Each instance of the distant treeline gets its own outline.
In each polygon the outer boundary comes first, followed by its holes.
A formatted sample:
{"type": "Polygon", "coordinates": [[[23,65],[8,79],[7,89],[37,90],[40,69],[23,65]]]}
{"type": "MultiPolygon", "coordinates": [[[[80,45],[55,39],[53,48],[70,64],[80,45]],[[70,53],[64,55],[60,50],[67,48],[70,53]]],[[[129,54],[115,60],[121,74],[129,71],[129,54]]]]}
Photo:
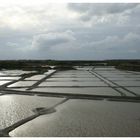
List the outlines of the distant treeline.
{"type": "Polygon", "coordinates": [[[115,67],[118,69],[126,70],[133,71],[140,71],[140,65],[136,64],[126,63],[122,64],[121,64],[115,67]]]}
{"type": "Polygon", "coordinates": [[[1,60],[0,63],[0,69],[27,69],[25,70],[37,69],[39,70],[45,68],[45,69],[51,65],[58,66],[74,66],[78,65],[85,66],[115,66],[116,68],[123,69],[131,70],[140,71],[140,60],[99,60],[101,61],[95,60],[1,60]]]}
{"type": "Polygon", "coordinates": [[[32,60],[34,61],[30,60],[2,60],[4,61],[0,61],[0,69],[16,69],[31,70],[36,70],[40,71],[38,70],[42,71],[43,69],[42,64],[44,64],[40,62],[42,61],[36,61],[32,60]]]}

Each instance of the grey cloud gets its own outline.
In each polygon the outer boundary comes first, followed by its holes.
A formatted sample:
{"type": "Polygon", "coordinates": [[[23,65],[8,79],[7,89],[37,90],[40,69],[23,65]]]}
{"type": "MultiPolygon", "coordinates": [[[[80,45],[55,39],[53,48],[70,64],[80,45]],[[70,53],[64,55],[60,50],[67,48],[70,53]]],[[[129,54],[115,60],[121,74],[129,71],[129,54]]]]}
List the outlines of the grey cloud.
{"type": "MultiPolygon", "coordinates": [[[[98,16],[111,15],[118,14],[122,13],[128,10],[130,10],[138,6],[138,4],[134,4],[130,3],[126,4],[118,3],[117,4],[111,3],[96,3],[92,4],[70,4],[68,5],[69,9],[74,10],[76,12],[81,13],[81,20],[86,21],[90,20],[94,15],[95,17],[98,16]]],[[[97,20],[96,18],[95,20],[97,20]]]]}
{"type": "Polygon", "coordinates": [[[68,6],[69,8],[78,12],[85,13],[85,12],[88,13],[92,13],[94,15],[98,15],[109,14],[120,13],[125,11],[131,9],[135,8],[138,4],[134,4],[130,3],[128,4],[118,3],[114,4],[116,3],[95,3],[93,4],[69,4],[68,6]]]}
{"type": "MultiPolygon", "coordinates": [[[[62,16],[64,12],[58,14],[50,10],[55,9],[55,5],[52,9],[46,8],[39,7],[39,9],[27,7],[24,7],[24,12],[31,12],[30,16],[36,19],[39,19],[39,21],[35,22],[35,28],[32,28],[32,21],[29,27],[27,23],[25,28],[21,28],[22,26],[18,28],[11,28],[10,23],[4,26],[0,26],[0,59],[98,59],[131,58],[140,58],[140,19],[139,17],[140,13],[140,4],[83,4],[68,4],[68,8],[64,10],[70,15],[68,17],[62,16]],[[53,13],[53,16],[45,16],[48,12],[53,13]]],[[[28,14],[24,14],[28,17],[28,14]]],[[[3,21],[6,19],[0,19],[3,21]]],[[[22,13],[21,16],[22,19],[22,13]]]]}
{"type": "Polygon", "coordinates": [[[32,43],[32,45],[34,49],[36,48],[40,50],[45,49],[51,49],[49,48],[57,45],[60,45],[64,43],[71,42],[69,41],[74,41],[75,39],[72,32],[70,31],[66,31],[64,32],[59,32],[61,33],[57,32],[50,33],[44,34],[42,34],[34,36],[32,43]]]}
{"type": "MultiPolygon", "coordinates": [[[[121,38],[117,36],[109,36],[102,40],[95,41],[84,44],[83,45],[79,52],[84,57],[82,58],[89,59],[100,59],[98,60],[107,59],[135,59],[139,58],[140,50],[139,43],[140,45],[140,35],[132,33],[130,33],[128,34],[122,38],[121,38]]],[[[79,55],[77,52],[77,57],[79,57],[79,55]]]]}
{"type": "Polygon", "coordinates": [[[91,48],[91,50],[104,53],[105,52],[112,53],[116,52],[114,53],[119,54],[117,55],[121,57],[125,54],[134,55],[135,53],[138,57],[138,54],[140,54],[140,46],[139,48],[140,40],[140,35],[132,33],[130,33],[128,34],[122,38],[120,38],[117,36],[109,36],[104,39],[104,40],[92,42],[92,43],[87,44],[87,47],[88,45],[90,50],[91,48]]]}

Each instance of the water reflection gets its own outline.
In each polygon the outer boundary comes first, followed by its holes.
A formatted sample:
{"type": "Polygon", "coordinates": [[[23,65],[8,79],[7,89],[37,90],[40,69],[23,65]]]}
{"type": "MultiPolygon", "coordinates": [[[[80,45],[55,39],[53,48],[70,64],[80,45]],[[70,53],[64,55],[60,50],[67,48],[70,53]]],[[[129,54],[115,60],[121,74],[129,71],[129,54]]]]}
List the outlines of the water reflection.
{"type": "Polygon", "coordinates": [[[0,96],[0,129],[7,127],[12,124],[16,122],[29,116],[34,114],[35,113],[31,111],[35,108],[42,107],[47,107],[49,108],[54,105],[63,100],[63,98],[57,98],[45,97],[47,98],[33,96],[17,95],[2,95],[4,96],[0,96]]]}

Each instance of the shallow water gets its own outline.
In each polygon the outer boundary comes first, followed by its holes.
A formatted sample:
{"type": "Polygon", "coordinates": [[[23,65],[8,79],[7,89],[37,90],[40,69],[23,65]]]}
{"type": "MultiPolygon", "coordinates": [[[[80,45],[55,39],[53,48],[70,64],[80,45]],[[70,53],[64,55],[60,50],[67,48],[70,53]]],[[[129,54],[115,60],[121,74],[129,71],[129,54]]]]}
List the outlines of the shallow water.
{"type": "Polygon", "coordinates": [[[32,72],[36,72],[34,71],[29,71],[15,70],[4,70],[0,72],[5,75],[10,75],[14,76],[15,75],[19,75],[32,72]]]}
{"type": "Polygon", "coordinates": [[[5,77],[0,77],[0,80],[17,80],[22,77],[7,77],[3,76],[5,77]]]}
{"type": "Polygon", "coordinates": [[[140,95],[140,87],[127,87],[127,89],[132,91],[136,93],[138,95],[140,95]]]}
{"type": "Polygon", "coordinates": [[[10,82],[12,81],[0,81],[0,86],[10,82]]]}
{"type": "Polygon", "coordinates": [[[19,81],[15,83],[8,86],[9,87],[20,87],[31,86],[35,83],[37,82],[35,81],[19,81]]]}
{"type": "Polygon", "coordinates": [[[115,83],[119,84],[117,85],[126,86],[139,86],[140,88],[140,81],[115,81],[115,83]]]}
{"type": "Polygon", "coordinates": [[[140,78],[122,78],[114,77],[110,77],[106,79],[112,80],[115,81],[113,80],[124,81],[131,81],[140,80],[140,78]]]}
{"type": "Polygon", "coordinates": [[[88,86],[108,86],[108,85],[101,81],[96,81],[98,82],[92,81],[93,82],[88,82],[84,81],[86,82],[43,82],[38,86],[53,86],[51,87],[56,86],[85,86],[83,87],[88,86]]]}
{"type": "Polygon", "coordinates": [[[68,78],[49,78],[45,80],[49,82],[50,81],[55,81],[59,82],[66,81],[64,82],[68,81],[67,82],[75,80],[78,81],[82,82],[89,81],[102,81],[98,78],[93,78],[95,77],[89,78],[79,78],[81,77],[75,78],[70,78],[72,77],[68,78]]]}
{"type": "MultiPolygon", "coordinates": [[[[56,108],[56,112],[46,115],[41,116],[19,127],[10,133],[11,136],[140,136],[140,114],[139,110],[140,106],[140,103],[126,102],[119,102],[103,100],[98,101],[96,100],[75,100],[69,99],[68,101],[60,105],[56,108]]],[[[116,70],[112,67],[108,68],[97,68],[96,72],[107,78],[105,79],[102,77],[100,79],[93,75],[87,70],[92,68],[87,67],[85,68],[78,68],[78,70],[59,71],[35,87],[30,91],[35,91],[44,92],[41,94],[45,94],[45,92],[54,93],[55,95],[63,93],[67,94],[71,94],[98,95],[121,96],[120,90],[122,92],[127,96],[135,96],[125,89],[125,88],[129,90],[140,95],[140,81],[135,81],[140,79],[139,75],[134,74],[116,70]],[[111,80],[119,85],[118,86],[107,80],[107,79],[111,80]],[[111,87],[110,87],[104,82],[107,82],[111,87]],[[124,88],[120,88],[122,86],[127,86],[124,88]]],[[[4,128],[16,122],[33,114],[33,109],[43,107],[50,107],[62,101],[65,98],[42,97],[38,96],[10,95],[1,95],[0,98],[0,116],[0,129],[4,128]]],[[[28,93],[27,89],[39,80],[43,78],[49,74],[54,71],[50,71],[43,74],[33,76],[22,81],[17,82],[8,86],[10,90],[14,90],[25,91],[28,93]]],[[[2,80],[5,82],[7,79],[2,80]]]]}
{"type": "Polygon", "coordinates": [[[83,75],[77,74],[75,75],[54,75],[51,77],[58,78],[66,78],[70,77],[77,78],[90,78],[91,76],[91,78],[96,76],[92,75],[83,75]]]}
{"type": "Polygon", "coordinates": [[[45,75],[37,75],[24,79],[27,80],[40,80],[45,77],[47,76],[45,75]]]}
{"type": "Polygon", "coordinates": [[[59,98],[43,97],[19,95],[2,95],[4,96],[0,96],[0,129],[7,127],[16,122],[29,116],[34,114],[32,110],[35,108],[40,107],[50,107],[54,105],[63,100],[63,98],[59,98]]]}
{"type": "Polygon", "coordinates": [[[11,90],[15,90],[22,91],[26,91],[28,89],[26,88],[8,88],[11,90]]]}
{"type": "Polygon", "coordinates": [[[57,112],[52,114],[46,115],[41,116],[19,127],[10,133],[11,136],[49,136],[53,137],[58,136],[101,136],[140,136],[140,125],[139,121],[140,117],[140,111],[139,113],[140,104],[138,103],[130,103],[102,101],[82,100],[70,100],[65,103],[57,107],[57,112]]]}
{"type": "Polygon", "coordinates": [[[58,88],[51,88],[47,87],[49,88],[36,88],[31,91],[49,92],[64,93],[80,94],[91,95],[107,95],[116,96],[120,96],[120,93],[119,93],[113,89],[108,87],[102,87],[90,88],[92,87],[88,88],[84,87],[86,88],[63,88],[65,87],[61,88],[60,87],[58,88]]]}
{"type": "Polygon", "coordinates": [[[48,70],[48,71],[44,73],[44,74],[48,75],[56,71],[57,70],[48,70]]]}

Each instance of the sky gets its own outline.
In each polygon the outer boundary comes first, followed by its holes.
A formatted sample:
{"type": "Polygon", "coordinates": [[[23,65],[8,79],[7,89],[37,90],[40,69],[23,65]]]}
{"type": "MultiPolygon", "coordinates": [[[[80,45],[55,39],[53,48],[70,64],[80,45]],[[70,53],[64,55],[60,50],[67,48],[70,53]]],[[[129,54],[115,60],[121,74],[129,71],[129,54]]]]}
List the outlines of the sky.
{"type": "Polygon", "coordinates": [[[46,2],[42,3],[39,0],[34,3],[31,3],[27,0],[21,3],[15,0],[11,3],[5,1],[0,4],[0,60],[19,59],[44,59],[67,60],[94,60],[117,59],[140,59],[140,17],[139,19],[140,11],[140,4],[136,3],[50,3],[46,2]]]}

